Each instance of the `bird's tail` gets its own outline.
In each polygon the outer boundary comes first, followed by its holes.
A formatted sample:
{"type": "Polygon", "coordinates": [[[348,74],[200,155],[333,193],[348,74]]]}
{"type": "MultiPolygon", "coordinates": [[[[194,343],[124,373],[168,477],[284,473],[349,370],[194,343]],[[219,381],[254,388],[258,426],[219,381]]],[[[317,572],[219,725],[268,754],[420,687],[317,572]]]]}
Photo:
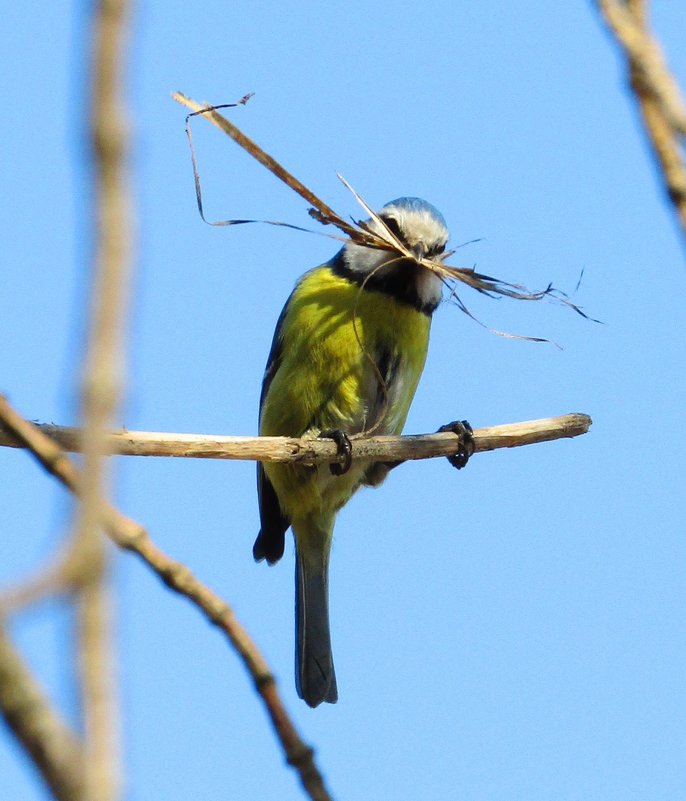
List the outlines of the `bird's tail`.
{"type": "Polygon", "coordinates": [[[312,707],[316,707],[323,701],[334,704],[338,698],[329,627],[328,592],[328,570],[330,533],[325,542],[319,542],[316,548],[310,546],[310,541],[303,542],[296,533],[296,685],[299,697],[312,707]]]}

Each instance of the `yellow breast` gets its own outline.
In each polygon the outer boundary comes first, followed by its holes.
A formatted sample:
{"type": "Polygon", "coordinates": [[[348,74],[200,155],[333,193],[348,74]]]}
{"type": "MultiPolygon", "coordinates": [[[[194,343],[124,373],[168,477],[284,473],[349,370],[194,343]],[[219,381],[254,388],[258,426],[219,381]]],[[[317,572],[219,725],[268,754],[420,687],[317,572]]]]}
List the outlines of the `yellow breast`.
{"type": "Polygon", "coordinates": [[[379,291],[367,291],[345,278],[337,275],[326,265],[308,272],[301,280],[291,296],[283,319],[280,363],[262,405],[261,434],[300,436],[309,432],[338,427],[353,434],[373,424],[368,417],[380,381],[373,365],[385,351],[398,359],[398,389],[388,399],[389,424],[383,430],[401,431],[426,358],[431,318],[411,307],[379,291]]]}
{"type": "MultiPolygon", "coordinates": [[[[413,308],[377,291],[361,290],[358,285],[337,275],[326,265],[310,271],[300,280],[287,304],[282,320],[278,364],[263,401],[259,432],[264,435],[315,436],[328,429],[340,429],[351,435],[366,430],[378,423],[375,430],[380,433],[401,433],[426,358],[431,318],[413,308]],[[387,386],[386,398],[379,390],[379,377],[373,365],[384,352],[398,366],[392,380],[387,386]]],[[[325,464],[317,469],[279,464],[265,464],[264,469],[278,496],[282,507],[292,521],[332,513],[345,503],[360,483],[367,466],[358,462],[342,477],[333,477],[325,464]]]]}

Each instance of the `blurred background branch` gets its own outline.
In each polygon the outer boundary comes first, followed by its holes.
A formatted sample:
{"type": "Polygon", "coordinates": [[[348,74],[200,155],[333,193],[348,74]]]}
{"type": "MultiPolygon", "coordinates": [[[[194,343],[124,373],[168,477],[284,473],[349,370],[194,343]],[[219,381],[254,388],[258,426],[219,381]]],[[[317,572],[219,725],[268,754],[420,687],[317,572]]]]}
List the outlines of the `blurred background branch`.
{"type": "Polygon", "coordinates": [[[686,106],[680,87],[668,67],[661,48],[649,29],[646,0],[596,0],[608,28],[625,55],[631,88],[638,103],[647,135],[669,198],[674,207],[686,242],[686,163],[684,157],[683,140],[686,135],[686,106]]]}
{"type": "Polygon", "coordinates": [[[84,756],[82,747],[75,734],[53,708],[42,690],[10,641],[0,614],[0,710],[8,727],[43,777],[54,797],[60,801],[85,801],[86,797],[83,792],[84,756]]]}
{"type": "Polygon", "coordinates": [[[76,610],[75,662],[84,740],[83,751],[76,760],[76,737],[64,730],[17,657],[12,661],[9,642],[4,641],[7,670],[2,677],[5,698],[23,697],[27,701],[2,710],[16,732],[41,732],[35,723],[44,723],[48,734],[39,739],[21,738],[57,798],[115,801],[120,796],[121,782],[119,759],[117,698],[114,689],[114,655],[111,601],[108,572],[108,555],[102,529],[107,484],[105,476],[106,432],[111,428],[123,390],[124,337],[131,258],[132,229],[127,171],[127,132],[122,85],[128,6],[127,0],[101,0],[94,5],[88,39],[90,92],[89,124],[94,188],[90,234],[93,250],[89,319],[82,381],[83,465],[74,531],[66,549],[38,577],[11,593],[4,604],[5,610],[31,603],[50,593],[69,591],[76,610]],[[48,748],[56,731],[63,747],[48,748]],[[66,774],[71,786],[66,788],[64,762],[68,763],[66,774]]]}
{"type": "MultiPolygon", "coordinates": [[[[190,600],[213,625],[220,629],[241,658],[263,702],[283,749],[287,761],[299,774],[303,786],[312,801],[329,801],[330,797],[325,787],[323,778],[314,761],[313,750],[303,742],[283,704],[272,673],[258,648],[226,602],[213,591],[197,579],[185,565],[172,559],[158,548],[140,524],[122,514],[104,499],[100,506],[100,521],[105,531],[119,547],[136,553],[159,577],[169,588],[190,600]]],[[[83,473],[63,452],[57,444],[31,423],[23,418],[0,396],[0,420],[48,472],[79,498],[83,495],[86,484],[83,473]]]]}
{"type": "Polygon", "coordinates": [[[111,427],[123,395],[126,327],[132,254],[132,225],[127,164],[128,138],[123,83],[129,5],[127,0],[100,0],[94,7],[89,41],[91,48],[90,85],[90,134],[95,190],[91,225],[94,248],[90,311],[82,383],[83,466],[74,544],[79,564],[76,602],[79,684],[85,736],[86,763],[84,784],[88,801],[116,801],[121,791],[118,708],[114,679],[115,667],[108,551],[101,531],[108,487],[106,431],[111,427]]]}

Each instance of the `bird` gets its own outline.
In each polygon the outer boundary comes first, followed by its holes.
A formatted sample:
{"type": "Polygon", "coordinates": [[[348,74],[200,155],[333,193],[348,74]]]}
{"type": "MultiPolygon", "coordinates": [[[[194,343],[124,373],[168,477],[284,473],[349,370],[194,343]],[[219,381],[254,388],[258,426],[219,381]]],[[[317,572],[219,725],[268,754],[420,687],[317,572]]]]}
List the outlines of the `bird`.
{"type": "MultiPolygon", "coordinates": [[[[402,432],[426,359],[432,316],[441,301],[442,279],[420,262],[443,257],[450,232],[443,216],[433,205],[417,197],[401,197],[388,203],[363,226],[384,240],[398,239],[406,252],[376,248],[348,240],[331,260],[305,273],[297,282],[278,319],[264,375],[260,400],[259,433],[264,436],[327,437],[336,441],[340,463],[307,466],[289,463],[257,463],[257,483],[261,527],[253,548],[254,560],[275,564],[284,554],[286,529],[293,529],[296,555],[296,687],[298,695],[311,707],[338,701],[338,693],[329,626],[328,566],[336,514],[361,486],[379,486],[396,463],[351,461],[350,437],[368,432],[396,435],[402,432]]],[[[440,428],[456,432],[468,446],[471,429],[465,421],[440,428]]],[[[451,462],[460,468],[469,456],[469,447],[461,447],[451,462]]]]}

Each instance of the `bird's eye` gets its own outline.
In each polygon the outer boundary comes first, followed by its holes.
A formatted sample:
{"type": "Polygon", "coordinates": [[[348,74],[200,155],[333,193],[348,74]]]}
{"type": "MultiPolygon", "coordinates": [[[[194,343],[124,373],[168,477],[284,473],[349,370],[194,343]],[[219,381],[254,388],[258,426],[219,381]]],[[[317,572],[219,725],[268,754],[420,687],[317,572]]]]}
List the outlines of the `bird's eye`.
{"type": "Polygon", "coordinates": [[[445,252],[446,242],[442,244],[438,244],[433,247],[428,251],[427,255],[431,257],[443,254],[445,252]]]}
{"type": "Polygon", "coordinates": [[[390,231],[399,239],[403,242],[398,222],[394,217],[383,217],[381,218],[390,231]]]}

